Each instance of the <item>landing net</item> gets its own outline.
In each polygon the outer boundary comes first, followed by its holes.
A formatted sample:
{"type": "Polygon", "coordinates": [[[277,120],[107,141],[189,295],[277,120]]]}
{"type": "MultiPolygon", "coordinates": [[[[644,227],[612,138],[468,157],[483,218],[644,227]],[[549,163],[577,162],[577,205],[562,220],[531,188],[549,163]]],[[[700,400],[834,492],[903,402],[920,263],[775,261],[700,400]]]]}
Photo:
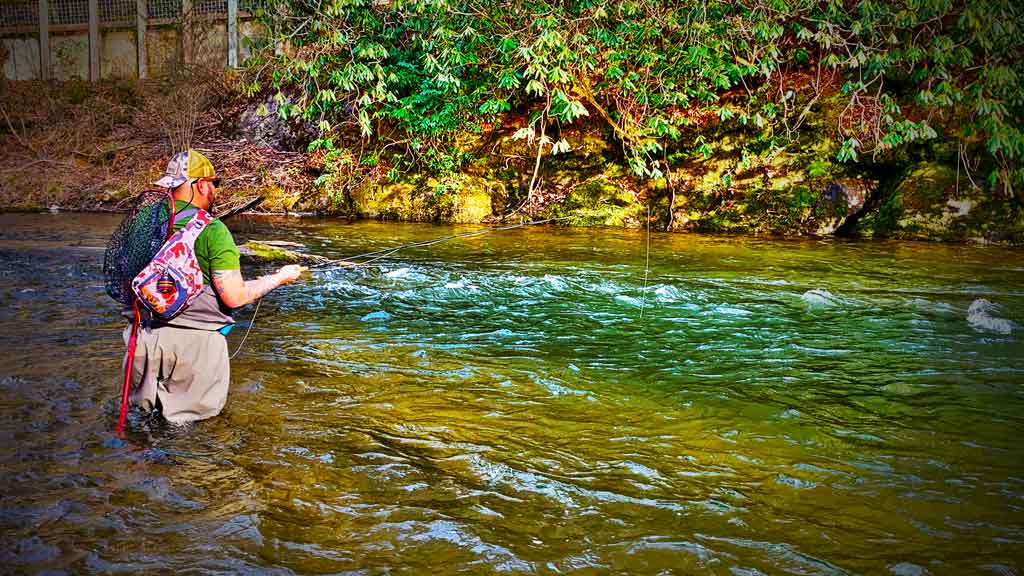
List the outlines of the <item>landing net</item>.
{"type": "Polygon", "coordinates": [[[148,191],[140,194],[134,199],[133,205],[111,237],[104,254],[103,270],[106,291],[111,298],[127,307],[131,307],[134,294],[131,288],[131,281],[154,257],[167,238],[168,224],[170,209],[167,192],[161,191],[148,191]]]}

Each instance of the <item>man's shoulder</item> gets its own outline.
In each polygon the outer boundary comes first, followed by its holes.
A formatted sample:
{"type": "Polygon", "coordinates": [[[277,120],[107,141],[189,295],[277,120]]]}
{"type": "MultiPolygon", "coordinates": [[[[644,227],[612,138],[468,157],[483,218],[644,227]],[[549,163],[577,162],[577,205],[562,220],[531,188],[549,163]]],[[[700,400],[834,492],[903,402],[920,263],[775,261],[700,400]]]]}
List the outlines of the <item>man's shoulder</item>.
{"type": "Polygon", "coordinates": [[[213,219],[206,227],[201,234],[202,240],[208,245],[211,250],[226,250],[237,251],[232,234],[225,224],[218,219],[213,219]]]}
{"type": "Polygon", "coordinates": [[[209,234],[211,238],[214,237],[226,238],[231,239],[232,235],[230,231],[224,223],[220,219],[213,218],[203,231],[204,234],[209,234]]]}

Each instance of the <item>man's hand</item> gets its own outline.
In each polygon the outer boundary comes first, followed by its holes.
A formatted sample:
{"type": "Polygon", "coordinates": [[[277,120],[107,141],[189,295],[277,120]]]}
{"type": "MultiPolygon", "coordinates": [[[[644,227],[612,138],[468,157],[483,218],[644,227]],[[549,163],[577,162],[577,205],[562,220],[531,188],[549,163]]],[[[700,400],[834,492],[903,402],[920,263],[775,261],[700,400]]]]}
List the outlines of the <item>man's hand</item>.
{"type": "Polygon", "coordinates": [[[291,265],[287,265],[278,270],[275,274],[275,276],[279,277],[281,280],[279,285],[287,284],[293,282],[299,278],[302,273],[308,270],[308,268],[300,265],[293,264],[291,265]]]}
{"type": "Polygon", "coordinates": [[[308,268],[298,265],[286,265],[275,273],[245,282],[239,270],[214,271],[212,275],[213,285],[222,302],[230,308],[237,308],[256,301],[267,293],[281,285],[293,282],[308,268]]]}

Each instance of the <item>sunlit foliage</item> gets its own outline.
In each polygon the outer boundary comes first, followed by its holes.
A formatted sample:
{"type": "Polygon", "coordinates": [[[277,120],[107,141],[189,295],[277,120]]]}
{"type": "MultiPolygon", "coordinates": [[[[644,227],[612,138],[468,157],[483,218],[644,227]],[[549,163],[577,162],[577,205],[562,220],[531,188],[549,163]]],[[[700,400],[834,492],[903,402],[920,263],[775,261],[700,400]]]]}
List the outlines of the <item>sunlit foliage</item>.
{"type": "Polygon", "coordinates": [[[964,169],[1007,191],[1024,186],[1021,77],[1024,72],[1021,7],[1011,0],[973,2],[946,0],[863,1],[779,0],[720,1],[482,0],[265,0],[257,13],[273,32],[275,48],[253,59],[249,91],[276,90],[280,114],[317,122],[321,135],[310,147],[334,150],[338,134],[355,132],[381,146],[396,146],[421,162],[451,163],[451,143],[511,112],[520,112],[514,136],[536,147],[537,156],[570,151],[569,143],[556,137],[562,127],[582,122],[605,124],[636,176],[658,177],[671,168],[666,150],[683,149],[710,154],[713,143],[699,137],[706,121],[748,127],[775,148],[797,142],[809,117],[825,108],[834,111],[833,149],[839,162],[870,162],[936,137],[955,145],[964,169]]]}

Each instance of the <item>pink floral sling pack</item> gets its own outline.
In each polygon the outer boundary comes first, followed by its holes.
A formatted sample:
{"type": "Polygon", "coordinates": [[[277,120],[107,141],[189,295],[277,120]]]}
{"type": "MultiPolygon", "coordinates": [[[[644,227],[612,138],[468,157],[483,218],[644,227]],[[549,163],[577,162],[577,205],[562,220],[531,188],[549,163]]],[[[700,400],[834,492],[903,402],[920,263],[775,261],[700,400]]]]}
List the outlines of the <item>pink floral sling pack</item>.
{"type": "MultiPolygon", "coordinates": [[[[195,240],[213,218],[204,210],[195,208],[195,216],[183,228],[172,235],[163,245],[151,261],[132,281],[132,288],[142,306],[159,320],[170,320],[180,313],[201,293],[204,284],[202,272],[195,255],[195,240]]],[[[187,215],[192,209],[180,212],[175,220],[187,215]]]]}

